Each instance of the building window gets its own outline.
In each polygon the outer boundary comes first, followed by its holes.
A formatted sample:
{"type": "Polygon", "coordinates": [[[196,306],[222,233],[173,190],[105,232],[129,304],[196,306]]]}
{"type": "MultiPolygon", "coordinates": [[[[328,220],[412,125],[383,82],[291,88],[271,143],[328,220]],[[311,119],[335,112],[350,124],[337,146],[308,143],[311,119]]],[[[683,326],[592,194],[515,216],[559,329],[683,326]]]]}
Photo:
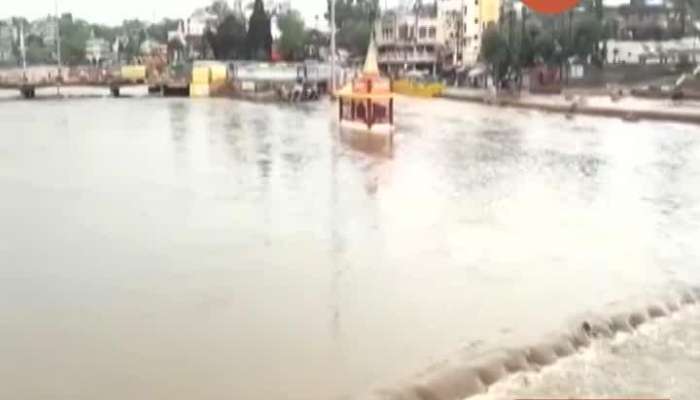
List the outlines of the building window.
{"type": "Polygon", "coordinates": [[[420,27],[419,30],[419,37],[422,39],[426,37],[426,31],[427,31],[425,27],[420,27]]]}
{"type": "Polygon", "coordinates": [[[478,34],[474,35],[474,40],[477,41],[478,41],[478,34]]]}
{"type": "Polygon", "coordinates": [[[410,29],[409,37],[411,38],[415,37],[415,29],[416,28],[412,27],[410,29]]]}
{"type": "Polygon", "coordinates": [[[391,39],[393,36],[393,32],[391,28],[386,28],[384,29],[383,30],[383,38],[389,40],[387,39],[391,39]]]}
{"type": "Polygon", "coordinates": [[[408,39],[408,26],[404,24],[399,27],[399,39],[405,40],[408,39]]]}
{"type": "Polygon", "coordinates": [[[478,5],[479,4],[479,0],[475,0],[475,5],[478,5]]]}
{"type": "Polygon", "coordinates": [[[463,12],[466,16],[467,12],[467,8],[466,5],[463,9],[463,12]]]}
{"type": "Polygon", "coordinates": [[[435,38],[436,36],[436,28],[434,27],[430,27],[429,30],[429,37],[431,38],[435,38]]]}
{"type": "Polygon", "coordinates": [[[475,18],[474,20],[474,24],[478,25],[479,22],[478,19],[479,18],[475,18]]]}
{"type": "Polygon", "coordinates": [[[465,34],[467,31],[467,25],[465,22],[463,28],[465,34]]]}

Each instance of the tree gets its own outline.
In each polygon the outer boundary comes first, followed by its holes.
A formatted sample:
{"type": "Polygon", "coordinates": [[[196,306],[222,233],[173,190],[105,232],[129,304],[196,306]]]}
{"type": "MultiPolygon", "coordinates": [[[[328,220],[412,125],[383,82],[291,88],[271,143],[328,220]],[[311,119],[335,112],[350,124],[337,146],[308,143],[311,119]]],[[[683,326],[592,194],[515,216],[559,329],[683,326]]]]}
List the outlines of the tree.
{"type": "Polygon", "coordinates": [[[246,37],[246,45],[249,58],[257,60],[269,60],[271,54],[272,40],[270,20],[264,9],[263,0],[255,0],[252,13],[249,20],[247,36],[246,37]]]}
{"type": "Polygon", "coordinates": [[[494,81],[501,81],[507,74],[510,62],[509,46],[506,39],[503,34],[493,27],[488,27],[482,37],[481,52],[481,56],[485,62],[489,65],[494,81]]]}
{"type": "Polygon", "coordinates": [[[304,22],[300,14],[296,10],[291,10],[277,17],[277,24],[281,34],[278,44],[278,49],[285,60],[294,60],[303,59],[304,55],[304,49],[306,37],[306,33],[304,29],[304,22]]]}
{"type": "MultiPolygon", "coordinates": [[[[336,39],[338,46],[347,49],[352,55],[364,55],[367,49],[374,19],[378,14],[379,7],[378,0],[336,0],[335,18],[336,28],[336,39]]],[[[325,16],[328,21],[330,21],[330,0],[327,1],[328,11],[325,16]]]]}
{"type": "Polygon", "coordinates": [[[246,32],[244,22],[234,15],[230,14],[223,19],[214,33],[210,28],[205,33],[205,38],[212,50],[216,59],[234,59],[242,57],[245,52],[246,44],[246,32]]]}
{"type": "Polygon", "coordinates": [[[599,64],[602,62],[598,48],[598,44],[602,38],[602,27],[599,21],[590,16],[585,16],[577,22],[574,28],[574,32],[571,47],[571,51],[573,55],[576,55],[583,60],[585,60],[591,57],[594,63],[599,64]]]}
{"type": "Polygon", "coordinates": [[[220,24],[225,18],[233,13],[228,4],[225,0],[214,0],[209,6],[205,7],[205,11],[216,16],[220,24]]]}
{"type": "MultiPolygon", "coordinates": [[[[158,22],[150,25],[145,29],[149,37],[162,43],[166,42],[168,39],[168,32],[177,30],[179,24],[179,20],[166,18],[158,22]]],[[[96,31],[96,35],[104,37],[106,36],[98,35],[96,31]]]]}
{"type": "Polygon", "coordinates": [[[323,33],[315,29],[310,29],[305,31],[305,56],[314,58],[318,59],[321,57],[320,50],[323,47],[328,47],[330,40],[329,35],[323,33]]]}
{"type": "Polygon", "coordinates": [[[45,46],[41,37],[34,35],[27,36],[25,41],[26,55],[26,59],[27,63],[32,64],[40,64],[50,62],[52,54],[52,49],[50,49],[45,46]]]}
{"type": "Polygon", "coordinates": [[[85,60],[85,49],[87,41],[90,37],[91,31],[90,25],[85,21],[78,19],[73,19],[72,14],[63,14],[60,20],[61,44],[61,50],[62,60],[65,64],[72,65],[83,63],[85,60]]]}
{"type": "Polygon", "coordinates": [[[556,44],[553,35],[548,32],[542,32],[535,38],[534,47],[536,57],[546,64],[552,64],[556,63],[556,44]]]}

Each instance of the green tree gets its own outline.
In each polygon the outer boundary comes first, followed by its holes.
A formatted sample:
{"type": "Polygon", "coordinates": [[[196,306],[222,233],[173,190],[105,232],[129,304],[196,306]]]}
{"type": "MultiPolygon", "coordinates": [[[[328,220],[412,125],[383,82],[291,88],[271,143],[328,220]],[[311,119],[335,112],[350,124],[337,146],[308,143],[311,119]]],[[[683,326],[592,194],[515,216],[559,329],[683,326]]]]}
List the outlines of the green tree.
{"type": "Polygon", "coordinates": [[[60,21],[61,43],[61,54],[63,63],[69,65],[77,65],[85,62],[85,51],[86,45],[91,33],[91,27],[87,22],[79,19],[74,20],[71,14],[67,13],[62,15],[60,21]]]}
{"type": "MultiPolygon", "coordinates": [[[[378,0],[336,0],[335,20],[336,26],[336,39],[338,46],[347,49],[352,55],[364,55],[367,49],[374,19],[378,15],[379,9],[379,5],[378,0]]],[[[330,21],[330,0],[327,1],[328,11],[325,18],[330,21]]]]}
{"type": "Polygon", "coordinates": [[[489,66],[494,81],[501,81],[506,75],[510,65],[510,52],[507,40],[503,34],[497,29],[493,27],[489,27],[482,36],[481,53],[481,57],[489,66]]]}
{"type": "Polygon", "coordinates": [[[330,39],[328,34],[325,34],[315,29],[310,29],[305,31],[305,37],[304,41],[305,45],[305,56],[314,58],[319,59],[321,55],[320,54],[320,49],[323,47],[328,47],[329,45],[330,39]]]}
{"type": "Polygon", "coordinates": [[[216,59],[235,59],[244,56],[246,45],[246,32],[244,22],[234,15],[230,14],[223,19],[215,31],[208,29],[205,34],[205,38],[212,50],[216,59]]]}
{"type": "Polygon", "coordinates": [[[598,48],[598,44],[602,39],[602,27],[600,22],[591,16],[584,16],[583,18],[578,20],[575,25],[571,46],[571,51],[572,55],[576,55],[585,61],[590,56],[595,64],[599,64],[602,62],[598,48]]]}
{"type": "Polygon", "coordinates": [[[216,15],[218,22],[221,23],[225,18],[233,13],[227,2],[224,0],[214,0],[209,6],[205,7],[205,10],[210,13],[216,15]]]}
{"type": "Polygon", "coordinates": [[[540,32],[535,39],[534,43],[534,47],[536,58],[543,62],[547,64],[554,64],[557,62],[556,55],[557,46],[556,45],[555,40],[552,34],[548,32],[540,32]]]}
{"type": "Polygon", "coordinates": [[[159,22],[149,25],[146,29],[149,38],[153,39],[162,43],[165,43],[168,39],[168,32],[177,30],[179,23],[179,21],[175,19],[165,18],[159,22]]]}
{"type": "Polygon", "coordinates": [[[26,36],[25,42],[26,60],[28,64],[41,64],[51,62],[52,54],[52,49],[48,48],[45,46],[41,37],[33,35],[26,36]]]}
{"type": "Polygon", "coordinates": [[[272,40],[270,18],[265,12],[262,0],[255,0],[252,13],[249,20],[248,26],[248,30],[246,38],[246,45],[249,58],[257,60],[269,60],[271,53],[272,40]]]}
{"type": "Polygon", "coordinates": [[[304,22],[300,14],[296,10],[291,10],[277,17],[277,24],[281,34],[278,44],[278,49],[285,60],[296,60],[304,58],[304,50],[306,38],[306,34],[304,26],[304,22]]]}

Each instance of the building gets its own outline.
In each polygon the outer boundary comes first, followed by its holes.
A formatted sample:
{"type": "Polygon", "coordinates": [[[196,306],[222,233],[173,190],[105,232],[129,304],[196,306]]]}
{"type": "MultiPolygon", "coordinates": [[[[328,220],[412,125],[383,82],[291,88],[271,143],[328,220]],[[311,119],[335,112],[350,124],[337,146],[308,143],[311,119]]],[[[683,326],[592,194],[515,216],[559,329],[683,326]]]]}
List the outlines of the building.
{"type": "Polygon", "coordinates": [[[90,38],[86,41],[85,50],[85,56],[88,62],[95,65],[100,65],[112,59],[112,54],[110,45],[108,41],[102,38],[95,37],[94,31],[92,31],[90,38]]]}
{"type": "Polygon", "coordinates": [[[671,0],[665,0],[653,2],[649,0],[630,0],[629,4],[625,4],[618,7],[615,18],[618,28],[617,36],[624,40],[662,40],[671,37],[681,37],[691,29],[692,20],[689,12],[685,12],[675,7],[671,0]]]}
{"type": "Polygon", "coordinates": [[[444,31],[440,26],[435,6],[428,6],[416,11],[410,11],[400,8],[386,12],[375,24],[375,36],[378,48],[378,63],[383,70],[391,74],[396,74],[403,70],[419,69],[428,70],[435,73],[440,64],[444,41],[443,35],[444,31]]]}
{"type": "Polygon", "coordinates": [[[173,61],[181,61],[185,59],[199,59],[206,56],[206,43],[203,36],[210,27],[215,27],[218,23],[218,17],[202,8],[195,10],[188,18],[180,20],[177,30],[168,32],[168,48],[169,58],[173,61]]]}
{"type": "Polygon", "coordinates": [[[410,9],[405,5],[385,12],[375,25],[375,36],[379,50],[378,61],[384,71],[395,74],[401,71],[416,69],[429,71],[434,74],[440,69],[466,67],[475,65],[479,57],[482,33],[490,24],[498,22],[500,11],[500,0],[438,0],[434,3],[426,6],[418,5],[410,9]]]}
{"type": "Polygon", "coordinates": [[[48,16],[46,18],[35,20],[30,23],[29,28],[26,32],[26,36],[35,36],[40,38],[44,46],[52,48],[56,45],[57,31],[57,19],[53,16],[48,16]]]}

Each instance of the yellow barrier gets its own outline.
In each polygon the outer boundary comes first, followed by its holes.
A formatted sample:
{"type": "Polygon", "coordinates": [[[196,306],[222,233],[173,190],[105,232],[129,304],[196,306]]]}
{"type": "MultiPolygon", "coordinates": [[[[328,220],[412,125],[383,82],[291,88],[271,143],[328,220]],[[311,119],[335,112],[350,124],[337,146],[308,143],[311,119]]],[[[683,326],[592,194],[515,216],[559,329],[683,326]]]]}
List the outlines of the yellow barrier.
{"type": "Polygon", "coordinates": [[[207,67],[195,67],[192,71],[192,81],[191,79],[192,84],[206,84],[210,83],[210,69],[207,67]]]}
{"type": "Polygon", "coordinates": [[[211,83],[222,83],[227,81],[227,77],[228,73],[226,65],[211,65],[210,68],[210,73],[211,83]]]}
{"type": "Polygon", "coordinates": [[[201,83],[197,84],[194,83],[190,84],[190,97],[208,97],[210,93],[210,88],[209,84],[205,83],[201,83]]]}
{"type": "Polygon", "coordinates": [[[121,75],[122,79],[133,82],[144,81],[146,80],[146,66],[142,65],[129,65],[121,67],[121,75]]]}

